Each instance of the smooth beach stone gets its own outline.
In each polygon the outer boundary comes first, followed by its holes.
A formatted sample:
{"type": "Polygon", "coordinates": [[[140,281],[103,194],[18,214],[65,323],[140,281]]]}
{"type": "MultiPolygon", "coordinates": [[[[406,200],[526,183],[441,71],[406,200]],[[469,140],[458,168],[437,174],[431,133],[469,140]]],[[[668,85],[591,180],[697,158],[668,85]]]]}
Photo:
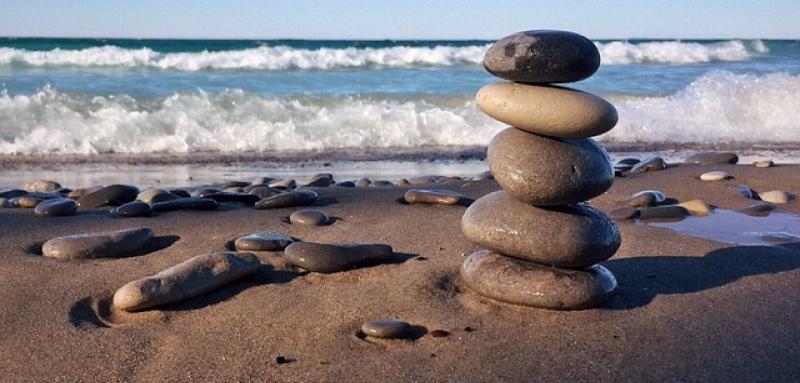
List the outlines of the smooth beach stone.
{"type": "Polygon", "coordinates": [[[116,291],[113,297],[113,306],[124,311],[137,311],[186,300],[212,291],[225,285],[258,272],[260,268],[260,261],[253,253],[219,252],[208,255],[200,255],[166,269],[154,275],[128,283],[116,291]]]}
{"type": "Polygon", "coordinates": [[[276,195],[261,199],[255,205],[255,209],[265,209],[307,206],[313,204],[319,197],[318,193],[311,190],[298,190],[296,191],[291,191],[276,195]]]}
{"type": "Polygon", "coordinates": [[[332,173],[321,173],[315,175],[304,182],[304,186],[309,187],[326,187],[330,186],[334,183],[334,179],[332,173]]]}
{"type": "Polygon", "coordinates": [[[737,190],[738,193],[743,197],[750,199],[756,199],[756,200],[760,199],[758,194],[755,190],[745,185],[741,184],[736,186],[737,190]]]}
{"type": "Polygon", "coordinates": [[[513,81],[529,83],[550,83],[573,82],[579,81],[589,77],[596,72],[599,67],[601,58],[598,50],[594,43],[586,37],[572,32],[551,30],[532,30],[512,34],[497,41],[489,48],[484,57],[483,64],[487,71],[493,75],[513,81]]]}
{"type": "Polygon", "coordinates": [[[233,188],[241,188],[246,187],[251,185],[251,183],[243,181],[227,181],[222,185],[224,189],[233,188]]]}
{"type": "Polygon", "coordinates": [[[57,191],[63,187],[57,182],[49,180],[36,180],[25,185],[25,190],[29,192],[53,192],[57,191]]]}
{"type": "Polygon", "coordinates": [[[285,248],[284,258],[293,265],[312,272],[327,273],[333,273],[352,269],[370,264],[389,261],[393,259],[393,251],[391,246],[383,244],[329,244],[306,242],[296,242],[285,248]]]}
{"type": "Polygon", "coordinates": [[[753,162],[753,166],[754,166],[758,168],[765,168],[772,167],[775,165],[773,161],[771,160],[763,160],[761,161],[757,161],[753,162]]]}
{"type": "Polygon", "coordinates": [[[270,182],[268,186],[272,188],[284,190],[291,190],[296,188],[297,184],[295,180],[293,179],[281,179],[283,180],[278,180],[270,182]]]}
{"type": "Polygon", "coordinates": [[[630,166],[632,167],[642,161],[639,158],[627,157],[620,160],[615,164],[619,165],[630,166]]]}
{"type": "Polygon", "coordinates": [[[518,200],[502,190],[488,194],[471,204],[463,216],[461,225],[464,235],[473,243],[504,254],[526,260],[561,267],[580,268],[601,262],[611,257],[620,246],[620,233],[611,219],[596,209],[580,204],[546,208],[537,207],[518,200]]]}
{"type": "Polygon", "coordinates": [[[352,188],[356,187],[356,186],[355,182],[351,181],[345,181],[334,184],[333,186],[341,187],[352,188]]]}
{"type": "Polygon", "coordinates": [[[705,181],[717,181],[726,180],[733,177],[730,177],[726,172],[720,171],[710,171],[712,172],[707,172],[700,175],[698,179],[705,181]]]}
{"type": "Polygon", "coordinates": [[[534,133],[553,137],[570,138],[585,138],[599,135],[608,131],[617,123],[618,117],[616,109],[604,99],[586,92],[563,87],[549,86],[539,86],[504,82],[490,84],[480,89],[476,96],[476,101],[481,110],[494,119],[520,129],[534,133]]]}
{"type": "Polygon", "coordinates": [[[736,164],[739,159],[737,154],[730,152],[701,152],[690,156],[686,159],[685,163],[701,165],[724,164],[736,164]]]}
{"type": "Polygon", "coordinates": [[[228,187],[230,188],[226,188],[221,192],[234,193],[245,193],[244,187],[228,187]]]}
{"type": "Polygon", "coordinates": [[[140,200],[136,200],[122,205],[118,207],[113,211],[116,216],[123,217],[144,217],[152,215],[152,210],[151,206],[147,203],[140,200]]]}
{"type": "Polygon", "coordinates": [[[464,201],[465,197],[458,193],[447,190],[425,189],[409,189],[404,195],[404,199],[407,203],[412,204],[422,203],[423,204],[450,205],[457,205],[464,201]]]}
{"type": "Polygon", "coordinates": [[[371,180],[370,179],[365,177],[360,177],[356,182],[356,187],[367,187],[371,184],[371,180]]]}
{"type": "Polygon", "coordinates": [[[39,204],[45,200],[45,199],[32,196],[25,195],[23,196],[17,197],[13,199],[16,205],[22,208],[35,208],[39,204]]]}
{"type": "Polygon", "coordinates": [[[240,203],[247,205],[253,205],[262,198],[257,195],[245,193],[239,193],[220,192],[207,195],[204,198],[212,199],[219,203],[227,202],[231,202],[240,203]]]}
{"type": "Polygon", "coordinates": [[[712,211],[711,206],[706,202],[700,199],[693,200],[687,201],[677,204],[676,206],[680,206],[685,208],[693,214],[700,216],[705,216],[709,215],[712,211]]]}
{"type": "Polygon", "coordinates": [[[120,257],[128,256],[143,248],[152,237],[152,231],[147,228],[134,228],[115,231],[59,237],[49,240],[42,245],[42,254],[47,257],[62,259],[97,258],[120,257]]]}
{"type": "Polygon", "coordinates": [[[191,195],[188,191],[181,189],[171,189],[167,191],[181,198],[189,198],[192,196],[191,195]]]}
{"type": "Polygon", "coordinates": [[[410,329],[411,329],[411,325],[407,322],[399,320],[373,320],[364,322],[361,327],[361,331],[366,335],[371,337],[391,339],[403,338],[407,336],[410,329]]]}
{"type": "Polygon", "coordinates": [[[282,251],[289,245],[295,242],[292,238],[278,233],[270,232],[260,232],[237,238],[234,242],[234,246],[237,251],[282,251]]]}
{"type": "Polygon", "coordinates": [[[759,196],[761,200],[766,202],[780,204],[785,204],[795,199],[795,195],[792,193],[779,190],[770,191],[759,193],[759,196]]]}
{"type": "Polygon", "coordinates": [[[92,186],[94,187],[78,188],[74,190],[73,190],[67,194],[67,197],[73,199],[77,200],[84,196],[85,195],[92,193],[102,188],[102,186],[92,186]]]}
{"type": "Polygon", "coordinates": [[[3,190],[0,194],[0,198],[4,198],[9,199],[19,197],[27,194],[28,192],[24,190],[18,189],[9,189],[7,190],[3,190]]]}
{"type": "Polygon", "coordinates": [[[638,209],[631,207],[622,207],[611,210],[607,213],[609,217],[615,220],[625,220],[634,219],[639,217],[639,213],[638,209]]]}
{"type": "Polygon", "coordinates": [[[637,173],[657,171],[663,170],[667,167],[666,163],[663,158],[657,156],[649,158],[638,163],[631,168],[630,173],[637,173]]]}
{"type": "Polygon", "coordinates": [[[205,187],[194,191],[192,194],[193,196],[198,197],[204,198],[210,195],[222,192],[222,188],[212,187],[205,187]]]}
{"type": "Polygon", "coordinates": [[[413,177],[408,179],[408,182],[412,185],[423,185],[432,184],[437,182],[437,177],[433,176],[416,176],[418,177],[413,177]]]}
{"type": "Polygon", "coordinates": [[[750,216],[763,217],[767,216],[777,208],[773,205],[768,203],[755,203],[757,204],[750,205],[744,208],[738,210],[739,212],[750,216]]]}
{"type": "Polygon", "coordinates": [[[280,190],[274,189],[264,185],[259,185],[257,186],[245,188],[245,192],[257,196],[261,199],[282,193],[280,190]]]}
{"type": "Polygon", "coordinates": [[[72,199],[64,198],[51,198],[43,201],[35,206],[34,213],[37,216],[67,216],[75,214],[78,208],[78,203],[72,199]]]}
{"type": "Polygon", "coordinates": [[[151,189],[143,191],[138,194],[136,199],[144,202],[148,204],[153,203],[168,201],[173,200],[181,198],[176,195],[165,190],[157,189],[151,189]]]}
{"type": "Polygon", "coordinates": [[[385,180],[377,180],[371,182],[368,187],[373,188],[391,187],[395,185],[391,181],[385,180]]]}
{"type": "Polygon", "coordinates": [[[561,139],[546,137],[511,128],[507,128],[496,135],[489,144],[487,158],[490,169],[501,188],[518,199],[539,206],[562,205],[584,201],[602,194],[612,186],[614,176],[609,157],[606,151],[592,139],[561,139]]]}
{"type": "Polygon", "coordinates": [[[669,219],[688,217],[690,214],[689,210],[682,206],[674,205],[665,205],[667,206],[644,207],[639,209],[639,219],[669,219]]]}
{"type": "Polygon", "coordinates": [[[85,195],[81,197],[78,201],[80,208],[84,209],[100,207],[112,205],[114,206],[118,206],[136,199],[139,193],[139,189],[134,186],[117,184],[107,186],[85,195]]]}
{"type": "Polygon", "coordinates": [[[218,203],[212,199],[196,197],[191,197],[189,198],[182,198],[175,200],[155,203],[151,204],[152,212],[160,212],[180,210],[214,210],[218,208],[218,203]]]}
{"type": "Polygon", "coordinates": [[[597,306],[611,297],[618,285],[612,273],[602,266],[595,265],[579,270],[556,268],[504,256],[497,253],[483,250],[470,255],[461,266],[460,275],[466,286],[478,294],[498,301],[526,306],[559,310],[581,309],[597,306]]]}
{"type": "Polygon", "coordinates": [[[300,210],[291,214],[289,217],[290,222],[295,225],[306,226],[321,226],[329,224],[331,220],[331,218],[323,212],[318,210],[300,210]]]}

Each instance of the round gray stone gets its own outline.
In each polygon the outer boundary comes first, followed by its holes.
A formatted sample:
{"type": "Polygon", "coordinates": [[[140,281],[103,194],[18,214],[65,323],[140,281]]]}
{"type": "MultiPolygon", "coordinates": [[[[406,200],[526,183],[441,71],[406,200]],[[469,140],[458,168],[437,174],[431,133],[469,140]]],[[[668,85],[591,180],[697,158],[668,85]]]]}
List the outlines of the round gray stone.
{"type": "Polygon", "coordinates": [[[237,238],[234,243],[235,249],[238,251],[282,251],[289,245],[295,241],[292,238],[278,233],[270,232],[260,232],[237,238]]]}
{"type": "Polygon", "coordinates": [[[373,320],[364,322],[361,327],[361,331],[366,335],[371,337],[392,339],[403,338],[407,336],[411,326],[409,323],[401,320],[395,320],[390,319],[386,320],[373,320]]]}
{"type": "Polygon", "coordinates": [[[37,216],[67,216],[75,214],[78,208],[78,204],[74,200],[65,198],[53,198],[42,201],[34,207],[34,214],[37,216]]]}
{"type": "Polygon", "coordinates": [[[509,127],[497,134],[489,144],[487,158],[491,172],[501,188],[520,200],[539,206],[562,205],[584,201],[600,195],[610,188],[615,178],[608,153],[592,139],[559,139],[537,135],[509,127]]]}
{"type": "Polygon", "coordinates": [[[135,228],[116,231],[58,237],[45,242],[42,246],[42,254],[47,257],[67,260],[71,259],[121,257],[129,256],[143,248],[152,236],[152,231],[147,228],[135,228]]]}
{"type": "Polygon", "coordinates": [[[329,244],[306,242],[295,242],[285,248],[284,258],[291,264],[312,272],[327,273],[333,273],[352,269],[371,264],[389,261],[393,259],[393,251],[391,246],[383,244],[329,244]]]}
{"type": "Polygon", "coordinates": [[[290,222],[295,225],[306,226],[321,226],[329,224],[331,222],[331,218],[323,212],[318,210],[300,210],[291,214],[289,218],[290,222]]]}

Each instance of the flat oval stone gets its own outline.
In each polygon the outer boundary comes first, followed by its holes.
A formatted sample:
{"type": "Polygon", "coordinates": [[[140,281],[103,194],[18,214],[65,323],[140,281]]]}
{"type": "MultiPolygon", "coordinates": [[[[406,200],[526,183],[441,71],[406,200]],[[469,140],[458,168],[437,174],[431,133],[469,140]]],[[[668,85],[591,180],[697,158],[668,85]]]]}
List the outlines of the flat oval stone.
{"type": "Polygon", "coordinates": [[[255,209],[267,209],[291,207],[306,206],[313,204],[319,196],[318,193],[311,190],[298,190],[284,193],[261,199],[255,205],[255,209]]]}
{"type": "Polygon", "coordinates": [[[361,327],[361,331],[366,335],[371,337],[392,339],[403,338],[407,336],[411,326],[408,322],[397,320],[373,320],[364,322],[361,327]]]}
{"type": "Polygon", "coordinates": [[[334,183],[334,179],[332,173],[320,173],[313,176],[304,182],[304,186],[309,187],[326,187],[330,186],[334,183]]]}
{"type": "Polygon", "coordinates": [[[341,187],[352,188],[356,187],[356,186],[355,182],[351,181],[345,181],[334,184],[333,186],[341,187]]]}
{"type": "Polygon", "coordinates": [[[481,295],[498,301],[520,305],[549,309],[562,310],[582,309],[597,306],[611,297],[616,289],[617,283],[612,273],[602,266],[596,265],[580,270],[555,268],[500,255],[494,252],[480,251],[469,256],[462,265],[460,274],[467,287],[481,295]]]}
{"type": "Polygon", "coordinates": [[[124,311],[137,311],[185,300],[204,294],[247,276],[257,273],[260,268],[260,261],[253,253],[219,252],[208,255],[197,256],[162,271],[154,275],[128,283],[116,291],[113,297],[113,306],[124,311]]]}
{"type": "Polygon", "coordinates": [[[114,210],[114,214],[120,217],[144,217],[152,215],[152,209],[150,205],[140,200],[136,200],[122,205],[118,207],[114,210]]]}
{"type": "Polygon", "coordinates": [[[42,198],[26,195],[21,196],[12,199],[16,205],[22,208],[35,208],[37,205],[46,200],[42,198]]]}
{"type": "Polygon", "coordinates": [[[152,231],[147,228],[135,228],[116,231],[68,236],[54,238],[42,244],[42,254],[47,257],[55,258],[64,260],[86,258],[95,258],[124,257],[129,256],[143,248],[152,236],[152,231]]]}
{"type": "Polygon", "coordinates": [[[36,205],[33,213],[37,216],[67,216],[75,214],[78,208],[78,204],[74,200],[66,198],[53,198],[51,199],[47,199],[36,205]]]}
{"type": "Polygon", "coordinates": [[[775,165],[773,161],[771,160],[764,160],[760,161],[754,161],[752,165],[758,168],[767,168],[772,167],[775,165]]]}
{"type": "Polygon", "coordinates": [[[134,186],[117,184],[113,184],[102,188],[98,190],[80,197],[78,201],[80,208],[84,209],[108,206],[118,206],[136,199],[139,193],[139,189],[134,186]]]}
{"type": "Polygon", "coordinates": [[[487,71],[496,76],[513,81],[531,83],[547,83],[576,82],[589,77],[596,72],[600,64],[601,58],[598,50],[594,43],[586,37],[572,32],[549,30],[532,30],[513,34],[499,40],[492,45],[484,56],[483,63],[487,71]]]}
{"type": "Polygon", "coordinates": [[[278,233],[270,232],[260,232],[240,237],[235,240],[234,244],[236,251],[282,251],[289,245],[295,242],[292,238],[278,233]]]}
{"type": "Polygon", "coordinates": [[[645,207],[639,209],[639,219],[669,219],[682,218],[690,215],[689,211],[685,207],[676,205],[664,205],[666,206],[645,207]]]}
{"type": "Polygon", "coordinates": [[[795,199],[795,195],[792,193],[780,190],[773,190],[770,191],[759,193],[759,196],[762,201],[773,203],[782,204],[786,204],[795,199]]]}
{"type": "Polygon", "coordinates": [[[318,210],[300,210],[291,214],[289,218],[290,222],[295,225],[308,226],[321,226],[329,224],[331,222],[331,218],[323,212],[318,210]]]}
{"type": "Polygon", "coordinates": [[[57,182],[49,180],[36,180],[25,185],[25,190],[29,192],[53,192],[57,191],[63,187],[57,182]]]}
{"type": "Polygon", "coordinates": [[[610,188],[615,178],[608,153],[592,139],[560,139],[541,136],[509,127],[497,134],[489,144],[487,158],[491,171],[501,188],[518,199],[539,206],[562,205],[584,201],[602,194],[610,188]]]}
{"type": "Polygon", "coordinates": [[[618,117],[616,109],[605,100],[592,94],[569,88],[552,86],[537,86],[524,84],[503,82],[490,84],[480,89],[476,96],[476,101],[481,110],[494,119],[529,132],[553,137],[570,138],[584,138],[599,135],[608,131],[617,123],[618,117]]]}
{"type": "Polygon", "coordinates": [[[687,158],[685,162],[691,164],[703,165],[720,164],[736,164],[739,159],[737,154],[730,152],[700,152],[702,153],[697,153],[687,158]]]}
{"type": "Polygon", "coordinates": [[[269,187],[282,190],[291,190],[296,188],[297,184],[295,180],[293,179],[281,179],[283,180],[278,180],[270,182],[268,185],[269,187]]]}
{"type": "Polygon", "coordinates": [[[420,203],[425,204],[448,205],[458,205],[464,200],[464,196],[455,192],[447,190],[423,189],[409,189],[404,195],[404,199],[407,203],[412,204],[420,203]]]}
{"type": "Polygon", "coordinates": [[[181,198],[176,200],[154,203],[151,206],[153,212],[160,212],[180,210],[202,210],[204,211],[217,209],[218,203],[212,199],[196,197],[192,197],[188,198],[181,198]]]}
{"type": "Polygon", "coordinates": [[[393,259],[393,252],[392,247],[384,244],[329,244],[306,242],[296,242],[285,248],[284,258],[293,265],[312,272],[327,273],[333,273],[352,269],[367,265],[389,261],[393,259]]]}
{"type": "Polygon", "coordinates": [[[138,194],[136,199],[144,202],[148,204],[152,203],[168,201],[173,200],[180,198],[180,197],[168,191],[159,189],[152,189],[143,191],[138,194]]]}
{"type": "Polygon", "coordinates": [[[711,206],[706,202],[700,199],[694,199],[696,200],[685,201],[676,205],[683,207],[693,214],[700,216],[705,216],[709,215],[712,211],[711,206]]]}
{"type": "Polygon", "coordinates": [[[653,190],[646,190],[635,193],[628,198],[620,202],[623,205],[630,207],[648,207],[657,205],[665,202],[666,196],[661,192],[653,190]]]}
{"type": "Polygon", "coordinates": [[[536,207],[518,200],[501,190],[489,194],[477,200],[466,210],[461,223],[463,233],[471,241],[479,245],[513,257],[553,266],[576,268],[589,266],[610,258],[620,246],[620,233],[611,219],[596,209],[583,205],[571,205],[549,208],[536,207]]]}
{"type": "Polygon", "coordinates": [[[742,213],[750,216],[763,217],[767,216],[777,208],[773,205],[768,203],[757,203],[748,206],[744,208],[737,210],[742,213]]]}
{"type": "Polygon", "coordinates": [[[700,180],[707,181],[719,181],[726,180],[730,178],[731,178],[726,172],[720,171],[710,171],[712,172],[707,172],[700,175],[700,180]]]}
{"type": "Polygon", "coordinates": [[[631,168],[630,173],[639,173],[657,171],[661,170],[666,169],[667,165],[664,159],[657,156],[649,158],[638,163],[631,168]]]}

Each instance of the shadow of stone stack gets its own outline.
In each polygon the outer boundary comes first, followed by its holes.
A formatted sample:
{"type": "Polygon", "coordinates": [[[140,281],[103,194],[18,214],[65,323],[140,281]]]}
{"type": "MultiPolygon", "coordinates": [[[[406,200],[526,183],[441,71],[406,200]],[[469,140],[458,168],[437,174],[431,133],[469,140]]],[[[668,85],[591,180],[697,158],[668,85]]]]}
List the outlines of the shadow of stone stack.
{"type": "Polygon", "coordinates": [[[606,215],[583,202],[607,191],[613,183],[614,175],[610,159],[604,148],[591,138],[612,129],[617,121],[617,112],[610,103],[592,94],[550,84],[580,81],[592,75],[600,66],[600,54],[591,40],[575,33],[559,31],[529,31],[513,34],[498,41],[485,53],[484,66],[493,75],[512,81],[494,83],[482,88],[476,96],[477,105],[489,116],[512,126],[498,133],[489,144],[487,157],[490,169],[502,189],[479,199],[468,208],[462,219],[462,230],[469,240],[488,249],[471,254],[462,265],[461,276],[468,287],[482,296],[509,303],[551,309],[579,309],[598,305],[613,294],[617,283],[610,271],[597,264],[611,257],[620,246],[620,234],[614,223],[606,215]]]}

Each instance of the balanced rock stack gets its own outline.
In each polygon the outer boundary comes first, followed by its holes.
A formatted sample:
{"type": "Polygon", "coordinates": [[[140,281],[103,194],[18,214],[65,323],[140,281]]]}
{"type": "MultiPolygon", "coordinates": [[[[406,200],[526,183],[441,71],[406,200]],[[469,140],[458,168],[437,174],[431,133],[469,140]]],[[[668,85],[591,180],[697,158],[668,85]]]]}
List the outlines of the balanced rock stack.
{"type": "Polygon", "coordinates": [[[606,215],[583,202],[605,192],[612,185],[614,174],[610,159],[604,148],[591,138],[612,129],[617,121],[617,112],[610,103],[592,94],[549,84],[579,81],[592,75],[599,67],[600,55],[592,41],[578,34],[559,31],[529,31],[514,34],[497,41],[486,53],[483,64],[490,73],[511,81],[494,83],[482,88],[476,96],[477,105],[489,116],[512,126],[498,133],[489,144],[487,157],[490,169],[502,189],[479,199],[468,208],[462,219],[462,230],[469,240],[488,249],[469,255],[461,269],[461,276],[468,287],[481,295],[502,302],[551,309],[577,309],[596,306],[612,295],[617,284],[613,275],[598,263],[611,257],[620,246],[620,234],[614,223],[606,215]]]}

